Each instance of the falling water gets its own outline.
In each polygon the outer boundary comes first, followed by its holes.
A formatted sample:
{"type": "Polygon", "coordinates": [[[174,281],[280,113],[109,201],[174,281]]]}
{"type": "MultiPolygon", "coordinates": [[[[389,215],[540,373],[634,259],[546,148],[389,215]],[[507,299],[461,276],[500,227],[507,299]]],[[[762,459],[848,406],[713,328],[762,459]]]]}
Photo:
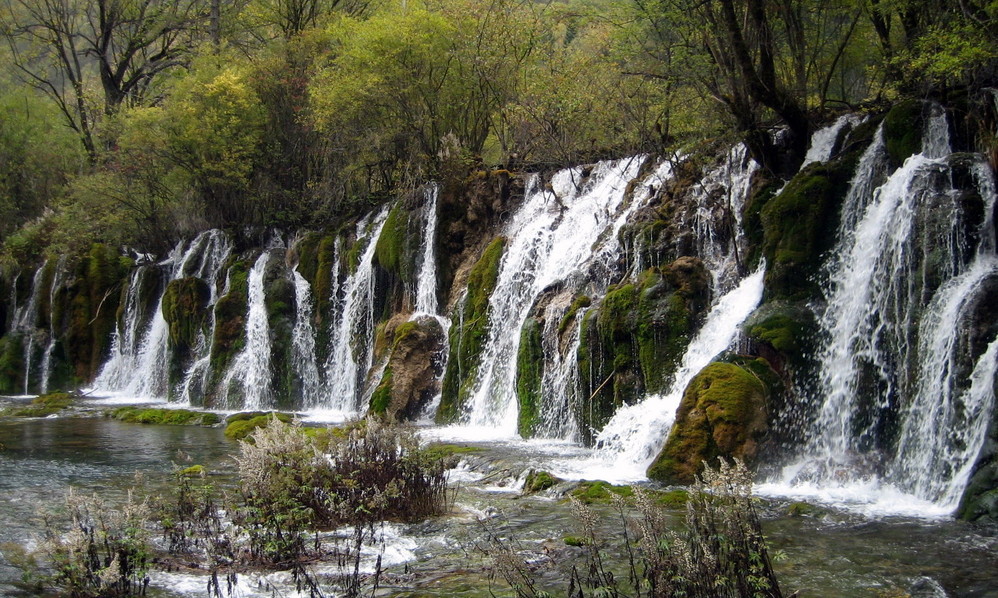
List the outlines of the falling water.
{"type": "Polygon", "coordinates": [[[509,241],[499,269],[496,290],[490,298],[488,331],[481,356],[481,362],[463,422],[475,426],[488,426],[499,432],[511,435],[515,432],[517,413],[515,391],[516,359],[522,326],[539,294],[550,285],[577,273],[593,254],[593,240],[599,238],[601,233],[616,224],[625,199],[628,183],[636,177],[645,158],[631,158],[598,164],[586,179],[581,168],[566,169],[555,174],[551,181],[551,190],[544,189],[538,176],[531,178],[523,206],[516,213],[504,232],[509,241]]]}
{"type": "Polygon", "coordinates": [[[42,358],[39,393],[43,394],[48,393],[51,374],[53,356],[57,342],[57,324],[55,317],[56,296],[63,283],[66,272],[67,256],[63,255],[59,260],[55,270],[49,296],[50,314],[49,318],[50,326],[48,342],[42,358]]]}
{"type": "MultiPolygon", "coordinates": [[[[168,344],[169,328],[162,312],[166,283],[188,276],[202,278],[209,286],[211,304],[217,299],[216,279],[231,251],[231,244],[222,231],[210,230],[198,235],[185,251],[183,243],[179,244],[162,263],[151,266],[140,266],[133,271],[125,299],[123,318],[112,339],[111,357],[106,361],[93,385],[95,390],[102,393],[117,393],[132,397],[163,399],[169,396],[169,351],[168,344]],[[152,287],[159,295],[154,304],[144,294],[148,289],[147,279],[150,275],[164,279],[152,287]],[[154,305],[152,310],[146,310],[146,305],[154,305]]],[[[190,402],[190,392],[198,362],[207,354],[207,340],[203,337],[198,340],[196,364],[190,368],[178,394],[183,401],[190,402]]]]}
{"type": "Polygon", "coordinates": [[[32,370],[32,362],[36,337],[36,329],[39,311],[39,305],[43,278],[48,262],[47,260],[36,272],[33,277],[31,293],[27,304],[15,310],[14,321],[14,330],[23,334],[24,358],[24,393],[28,395],[32,370]]]}
{"type": "Polygon", "coordinates": [[[296,305],[296,319],[292,334],[292,364],[297,378],[300,382],[302,404],[310,409],[318,406],[320,398],[321,381],[317,363],[315,347],[315,330],[312,324],[314,308],[310,284],[295,268],[292,272],[294,282],[296,305]]]}
{"type": "Polygon", "coordinates": [[[437,315],[438,311],[436,258],[435,248],[436,244],[437,209],[439,186],[431,183],[424,191],[425,198],[424,217],[425,224],[417,283],[414,316],[422,314],[437,315]]]}
{"type": "Polygon", "coordinates": [[[737,336],[742,323],[760,302],[763,290],[764,266],[745,278],[733,289],[719,298],[709,312],[704,324],[687,348],[680,365],[666,393],[659,395],[649,395],[640,403],[619,408],[597,437],[596,468],[612,471],[616,479],[643,479],[648,466],[660,450],[672,425],[685,388],[697,373],[709,364],[714,357],[730,347],[737,336]]]}
{"type": "Polygon", "coordinates": [[[852,114],[847,114],[840,117],[832,124],[815,132],[812,136],[811,143],[801,167],[802,169],[813,162],[826,162],[831,158],[837,142],[844,129],[854,127],[863,122],[864,118],[860,115],[852,114]]]}
{"type": "Polygon", "coordinates": [[[361,407],[361,396],[364,380],[372,365],[373,357],[374,313],[374,281],[373,260],[375,249],[388,213],[387,207],[374,217],[372,222],[362,221],[357,228],[357,243],[367,243],[356,265],[356,271],[344,281],[341,298],[337,306],[339,313],[331,339],[331,349],[325,368],[328,387],[323,407],[342,412],[357,412],[361,407]]]}
{"type": "Polygon", "coordinates": [[[862,160],[843,209],[843,221],[835,254],[830,261],[827,306],[819,321],[829,340],[819,356],[820,404],[803,458],[785,468],[766,491],[836,501],[865,503],[877,510],[879,501],[895,512],[908,508],[921,515],[950,513],[956,506],[980,446],[993,402],[994,342],[973,364],[969,387],[958,372],[968,356],[959,350],[967,330],[967,310],[987,279],[998,274],[992,227],[995,198],[991,174],[979,165],[975,168],[978,189],[986,204],[986,216],[979,232],[981,239],[973,256],[961,234],[963,225],[958,197],[947,160],[949,145],[945,114],[934,106],[924,133],[922,153],[912,156],[871,193],[883,166],[881,133],[862,160]],[[897,439],[891,442],[890,429],[898,427],[897,439]],[[885,470],[872,466],[886,461],[885,470]]]}
{"type": "Polygon", "coordinates": [[[246,409],[253,410],[269,406],[271,398],[271,348],[269,324],[265,302],[264,283],[264,274],[271,255],[269,251],[264,251],[254,264],[247,277],[248,289],[248,309],[245,327],[245,343],[243,348],[234,359],[223,379],[221,390],[222,395],[226,397],[229,405],[241,404],[237,397],[242,397],[241,406],[246,409]],[[232,394],[235,389],[236,397],[232,394]]]}

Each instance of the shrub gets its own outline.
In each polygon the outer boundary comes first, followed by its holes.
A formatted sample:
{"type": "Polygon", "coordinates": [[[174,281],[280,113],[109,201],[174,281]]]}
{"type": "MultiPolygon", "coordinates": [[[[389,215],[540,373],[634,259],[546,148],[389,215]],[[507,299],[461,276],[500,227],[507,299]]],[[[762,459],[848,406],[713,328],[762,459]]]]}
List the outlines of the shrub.
{"type": "MultiPolygon", "coordinates": [[[[616,575],[606,564],[610,539],[600,536],[600,517],[593,508],[572,496],[573,510],[583,529],[582,535],[565,537],[566,544],[582,548],[587,562],[584,567],[572,567],[568,595],[577,598],[606,596],[642,598],[782,598],[751,495],[751,475],[742,462],[728,464],[722,461],[718,470],[707,468],[689,489],[684,530],[671,530],[665,500],[636,486],[632,490],[638,514],[628,513],[628,499],[617,492],[606,492],[620,517],[622,548],[630,569],[628,575],[616,575]],[[632,530],[638,531],[635,544],[632,530]]],[[[518,554],[515,541],[494,530],[487,530],[488,544],[482,548],[493,560],[495,572],[509,583],[518,598],[539,598],[550,595],[538,587],[527,564],[518,554]]]]}

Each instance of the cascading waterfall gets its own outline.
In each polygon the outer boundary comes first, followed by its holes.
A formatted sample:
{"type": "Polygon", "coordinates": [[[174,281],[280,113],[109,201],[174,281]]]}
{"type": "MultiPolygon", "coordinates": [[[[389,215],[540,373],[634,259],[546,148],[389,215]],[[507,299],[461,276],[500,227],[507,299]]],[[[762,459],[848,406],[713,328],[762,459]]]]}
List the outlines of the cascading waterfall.
{"type": "Polygon", "coordinates": [[[841,116],[831,125],[817,131],[812,135],[811,144],[805,156],[801,168],[815,162],[825,162],[830,159],[841,134],[848,128],[853,128],[863,122],[864,117],[854,114],[846,114],[841,116]]]}
{"type": "Polygon", "coordinates": [[[199,331],[194,352],[194,357],[175,393],[179,403],[189,405],[199,401],[206,391],[210,369],[210,338],[213,338],[216,322],[214,307],[220,296],[218,288],[218,279],[232,252],[231,240],[220,230],[211,230],[201,234],[192,244],[192,251],[188,252],[188,258],[183,261],[179,270],[181,276],[194,276],[206,281],[210,292],[207,308],[210,315],[210,324],[207,331],[199,331]]]}
{"type": "Polygon", "coordinates": [[[555,174],[551,181],[551,190],[544,189],[536,175],[530,181],[523,206],[518,209],[504,232],[509,241],[500,265],[496,290],[490,298],[488,330],[481,355],[481,362],[463,422],[475,426],[487,426],[501,434],[514,435],[518,423],[515,392],[516,359],[522,326],[539,294],[552,284],[582,273],[581,268],[593,254],[593,240],[617,223],[628,185],[638,174],[645,158],[637,157],[597,164],[587,178],[580,168],[565,169],[555,174]]]}
{"type": "Polygon", "coordinates": [[[242,399],[241,406],[250,410],[268,407],[272,398],[271,381],[271,344],[264,289],[264,274],[271,255],[270,251],[264,251],[256,261],[248,274],[248,309],[245,327],[245,343],[243,348],[234,358],[222,381],[221,392],[228,400],[229,405],[241,404],[233,399],[233,392],[242,399]]]}
{"type": "Polygon", "coordinates": [[[614,478],[625,480],[644,479],[646,470],[665,442],[686,387],[696,374],[710,363],[713,358],[730,347],[737,337],[742,323],[760,303],[763,290],[764,267],[760,267],[757,271],[742,280],[740,284],[717,300],[708,314],[704,324],[689,345],[667,392],[660,395],[649,395],[641,403],[620,407],[597,437],[596,468],[609,470],[614,478]]]}
{"type": "Polygon", "coordinates": [[[420,315],[438,315],[437,280],[436,255],[435,249],[436,241],[437,211],[439,188],[438,184],[431,184],[424,190],[424,230],[415,297],[415,307],[413,317],[420,315]]]}
{"type": "Polygon", "coordinates": [[[39,391],[43,395],[48,392],[51,375],[52,359],[57,342],[57,324],[55,317],[56,296],[63,283],[66,272],[67,256],[60,257],[55,270],[49,296],[50,314],[49,320],[50,326],[48,342],[42,358],[39,391]]]}
{"type": "Polygon", "coordinates": [[[948,514],[955,509],[983,439],[994,401],[995,342],[976,358],[965,351],[968,310],[987,279],[998,275],[993,228],[995,193],[990,171],[981,163],[973,167],[978,190],[985,203],[985,217],[976,234],[980,238],[976,248],[968,246],[958,190],[954,188],[945,112],[934,106],[924,132],[922,150],[887,177],[881,132],[861,160],[844,206],[838,243],[828,267],[830,274],[825,309],[818,320],[828,339],[819,355],[819,407],[802,458],[790,465],[763,491],[837,501],[875,503],[878,499],[891,502],[890,510],[902,509],[905,502],[920,514],[948,514]]]}
{"type": "Polygon", "coordinates": [[[295,269],[292,273],[294,282],[296,305],[296,319],[292,334],[292,361],[295,372],[300,384],[300,391],[303,405],[309,408],[316,408],[321,398],[321,380],[317,363],[315,344],[315,332],[312,320],[314,313],[314,307],[310,285],[306,279],[295,269]]]}
{"type": "MultiPolygon", "coordinates": [[[[168,258],[159,264],[140,266],[133,271],[126,294],[123,317],[112,339],[111,356],[102,368],[93,385],[96,391],[152,399],[167,399],[169,394],[168,353],[168,326],[161,310],[167,282],[190,276],[204,279],[210,288],[210,305],[217,301],[216,279],[231,251],[231,244],[222,231],[210,230],[198,235],[185,250],[182,242],[173,250],[168,258]],[[157,301],[153,304],[146,295],[151,289],[158,293],[157,301]],[[148,284],[147,277],[160,277],[165,279],[153,285],[148,284]]],[[[181,401],[190,402],[195,379],[205,370],[197,365],[207,357],[208,341],[203,335],[198,341],[197,354],[198,358],[188,371],[178,393],[181,401]]]]}
{"type": "Polygon", "coordinates": [[[36,329],[39,312],[39,306],[44,272],[48,264],[48,260],[35,272],[32,282],[31,293],[27,304],[15,310],[14,321],[14,330],[24,335],[23,339],[24,355],[24,394],[28,394],[33,367],[32,363],[37,334],[36,329]]]}
{"type": "Polygon", "coordinates": [[[329,357],[325,365],[327,385],[326,398],[322,407],[341,412],[355,412],[361,409],[361,394],[364,380],[372,365],[373,357],[374,313],[374,279],[373,260],[376,246],[388,214],[388,209],[384,209],[374,217],[373,221],[362,220],[357,227],[357,243],[367,243],[357,263],[355,272],[344,281],[342,288],[336,288],[337,294],[342,290],[342,296],[337,302],[338,317],[334,318],[329,357]]]}

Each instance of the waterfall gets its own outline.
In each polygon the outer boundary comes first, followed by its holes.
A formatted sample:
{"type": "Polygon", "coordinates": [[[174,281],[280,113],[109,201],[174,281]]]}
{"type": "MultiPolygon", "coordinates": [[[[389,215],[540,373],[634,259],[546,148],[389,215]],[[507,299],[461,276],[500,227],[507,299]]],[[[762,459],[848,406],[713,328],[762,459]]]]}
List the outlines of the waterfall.
{"type": "Polygon", "coordinates": [[[553,284],[584,273],[582,267],[594,254],[594,240],[618,224],[628,185],[638,174],[645,158],[640,157],[599,163],[586,178],[581,168],[564,169],[553,176],[549,190],[542,185],[537,175],[530,180],[523,205],[516,212],[503,232],[509,241],[500,265],[496,289],[489,301],[489,321],[478,372],[463,420],[466,424],[489,427],[501,434],[513,435],[516,429],[517,403],[515,392],[516,363],[522,326],[540,293],[553,284]]]}
{"type": "Polygon", "coordinates": [[[424,191],[424,229],[416,289],[414,316],[424,314],[437,316],[438,310],[436,254],[435,250],[436,242],[437,209],[439,186],[431,183],[424,191]]]}
{"type": "Polygon", "coordinates": [[[237,396],[242,398],[241,406],[249,411],[268,407],[272,398],[271,383],[271,351],[270,332],[264,292],[264,274],[271,255],[270,251],[264,251],[256,261],[248,274],[248,309],[245,326],[245,343],[242,349],[234,358],[222,381],[221,394],[227,398],[230,405],[238,405],[240,401],[234,401],[232,393],[238,387],[237,396]]]}
{"type": "Polygon", "coordinates": [[[949,138],[945,112],[933,106],[923,133],[922,152],[909,157],[900,168],[886,176],[882,131],[861,160],[845,202],[837,244],[827,268],[826,306],[818,320],[827,341],[816,357],[819,363],[818,408],[801,458],[784,469],[765,491],[837,501],[886,504],[894,512],[908,508],[919,514],[949,514],[955,509],[983,441],[994,400],[995,340],[976,358],[966,350],[969,309],[987,281],[998,275],[993,228],[995,189],[989,170],[982,164],[973,165],[976,186],[985,203],[984,218],[975,234],[980,240],[974,249],[964,235],[965,222],[949,159],[949,138]]]}
{"type": "Polygon", "coordinates": [[[47,259],[43,264],[33,275],[31,293],[27,304],[15,309],[13,330],[23,334],[24,360],[24,394],[29,394],[29,389],[32,372],[32,362],[36,340],[39,309],[44,273],[48,264],[47,259]]]}
{"type": "Polygon", "coordinates": [[[67,256],[63,255],[58,261],[50,289],[49,298],[50,311],[49,320],[50,326],[48,342],[42,358],[39,393],[44,394],[49,391],[53,355],[57,341],[57,323],[55,319],[55,310],[57,294],[62,285],[66,272],[67,256]]]}
{"type": "Polygon", "coordinates": [[[210,319],[208,330],[199,332],[194,352],[194,357],[175,393],[178,403],[189,405],[199,403],[207,388],[210,369],[211,340],[214,336],[216,317],[214,307],[220,296],[218,289],[218,279],[232,252],[232,245],[230,240],[221,230],[211,230],[201,234],[191,245],[200,250],[187,252],[191,257],[183,261],[179,270],[181,276],[195,276],[207,282],[210,294],[207,306],[210,319]],[[198,255],[199,259],[194,259],[193,255],[198,255]]]}
{"type": "Polygon", "coordinates": [[[334,289],[337,315],[333,320],[329,357],[325,365],[327,385],[325,392],[326,398],[322,407],[341,412],[355,412],[362,409],[361,398],[364,380],[372,366],[373,356],[374,316],[374,282],[373,259],[377,243],[388,214],[387,208],[376,215],[372,221],[362,220],[357,227],[357,243],[365,243],[354,272],[344,282],[342,286],[334,289]]]}
{"type": "MultiPolygon", "coordinates": [[[[103,366],[93,385],[96,392],[121,394],[132,397],[152,399],[166,399],[169,395],[169,376],[168,325],[162,313],[165,290],[170,281],[192,276],[206,280],[210,289],[210,301],[213,305],[217,298],[216,279],[231,251],[231,244],[222,231],[210,230],[199,234],[186,249],[181,242],[162,263],[150,266],[140,266],[132,272],[126,294],[122,319],[113,336],[110,356],[103,366]],[[147,294],[152,291],[157,293],[157,300],[153,304],[147,294]],[[149,284],[147,277],[161,278],[153,285],[149,284]]],[[[190,402],[196,373],[203,373],[204,367],[198,369],[199,363],[206,358],[208,346],[207,339],[201,338],[198,343],[196,359],[178,393],[182,401],[190,402]]]]}
{"type": "Polygon", "coordinates": [[[832,124],[815,132],[812,136],[811,143],[800,169],[814,162],[826,162],[831,158],[840,136],[844,130],[854,127],[863,122],[864,117],[854,114],[846,114],[841,116],[832,124]]]}
{"type": "Polygon", "coordinates": [[[296,305],[296,319],[292,334],[292,360],[295,373],[300,382],[302,405],[311,408],[317,407],[320,399],[321,380],[317,364],[315,345],[315,331],[312,321],[314,310],[311,289],[307,280],[296,269],[292,271],[294,282],[296,305]]]}
{"type": "Polygon", "coordinates": [[[710,363],[713,358],[730,347],[737,336],[742,323],[761,301],[765,267],[761,267],[714,303],[703,325],[688,346],[681,363],[666,393],[659,395],[650,395],[638,404],[621,407],[598,435],[595,459],[598,468],[612,471],[616,479],[643,479],[647,468],[665,442],[686,387],[696,374],[710,363]]]}

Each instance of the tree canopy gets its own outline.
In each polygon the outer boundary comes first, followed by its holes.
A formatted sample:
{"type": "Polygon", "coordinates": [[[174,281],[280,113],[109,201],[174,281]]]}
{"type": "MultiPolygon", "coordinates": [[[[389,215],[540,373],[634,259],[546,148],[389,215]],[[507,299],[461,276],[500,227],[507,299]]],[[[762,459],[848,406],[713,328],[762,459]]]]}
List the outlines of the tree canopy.
{"type": "Polygon", "coordinates": [[[810,131],[831,112],[913,97],[972,91],[998,85],[998,3],[990,0],[589,0],[487,0],[151,0],[0,0],[0,60],[9,74],[0,81],[0,212],[5,216],[1,230],[8,256],[61,250],[86,240],[156,248],[207,226],[335,226],[388,196],[432,179],[466,176],[471,169],[498,167],[516,169],[585,162],[606,156],[667,151],[722,136],[745,141],[756,159],[778,177],[801,161],[810,131]],[[789,131],[779,148],[772,133],[776,126],[789,131]]]}

